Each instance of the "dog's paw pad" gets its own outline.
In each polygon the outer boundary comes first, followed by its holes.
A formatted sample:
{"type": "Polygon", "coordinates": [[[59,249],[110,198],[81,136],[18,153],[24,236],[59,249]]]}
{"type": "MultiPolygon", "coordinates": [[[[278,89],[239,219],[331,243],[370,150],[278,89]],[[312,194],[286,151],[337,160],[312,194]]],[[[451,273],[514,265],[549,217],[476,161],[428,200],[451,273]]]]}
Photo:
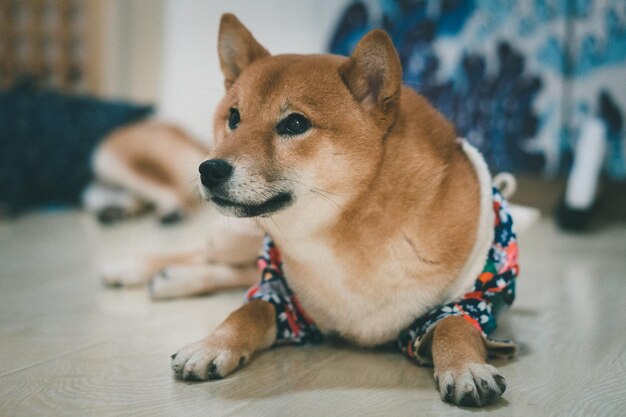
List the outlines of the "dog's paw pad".
{"type": "Polygon", "coordinates": [[[465,365],[463,368],[456,370],[437,370],[435,377],[442,399],[446,402],[462,406],[473,407],[485,406],[494,403],[505,392],[506,386],[505,380],[503,376],[499,374],[496,368],[487,364],[474,363],[465,365]]]}
{"type": "Polygon", "coordinates": [[[172,368],[176,377],[183,380],[198,381],[220,379],[228,375],[236,369],[244,364],[247,356],[245,353],[233,348],[224,347],[205,340],[187,346],[172,356],[172,368]]]}

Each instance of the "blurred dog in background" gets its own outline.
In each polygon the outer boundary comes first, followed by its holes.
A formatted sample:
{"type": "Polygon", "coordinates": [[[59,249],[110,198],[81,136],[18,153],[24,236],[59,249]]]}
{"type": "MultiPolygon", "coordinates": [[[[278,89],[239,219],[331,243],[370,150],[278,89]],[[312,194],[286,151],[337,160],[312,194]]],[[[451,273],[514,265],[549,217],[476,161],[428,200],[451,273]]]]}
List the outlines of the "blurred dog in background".
{"type": "MultiPolygon", "coordinates": [[[[155,211],[161,222],[167,224],[179,221],[197,209],[200,200],[197,188],[197,168],[210,151],[180,128],[172,124],[155,122],[142,122],[116,130],[106,137],[94,153],[92,165],[96,180],[87,188],[83,196],[83,205],[96,215],[102,223],[110,223],[139,215],[151,209],[155,211]]],[[[167,298],[197,295],[221,289],[250,286],[257,278],[255,262],[261,244],[262,234],[252,223],[244,219],[226,219],[216,212],[212,214],[206,247],[195,252],[162,256],[133,257],[105,265],[102,269],[102,279],[107,286],[128,286],[148,284],[152,298],[167,298]]]]}

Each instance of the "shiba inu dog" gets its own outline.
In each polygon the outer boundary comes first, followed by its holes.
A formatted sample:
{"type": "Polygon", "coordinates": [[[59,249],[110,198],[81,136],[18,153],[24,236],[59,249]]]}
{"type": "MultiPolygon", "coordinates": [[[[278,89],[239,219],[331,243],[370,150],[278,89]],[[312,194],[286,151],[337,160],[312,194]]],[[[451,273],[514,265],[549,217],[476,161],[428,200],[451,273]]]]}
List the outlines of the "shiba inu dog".
{"type": "Polygon", "coordinates": [[[280,343],[316,342],[328,334],[334,334],[364,347],[396,342],[411,359],[421,363],[432,363],[441,398],[454,404],[480,406],[495,402],[505,390],[505,379],[486,361],[487,353],[512,354],[513,346],[486,338],[494,324],[496,298],[510,305],[517,268],[516,243],[505,201],[495,187],[481,155],[465,141],[458,139],[454,127],[413,90],[403,86],[400,60],[387,34],[380,30],[371,31],[358,44],[350,57],[326,55],[271,55],[232,14],[224,14],[220,24],[218,50],[227,92],[215,113],[215,147],[199,168],[202,193],[224,215],[254,219],[269,235],[259,265],[262,270],[262,282],[248,292],[249,302],[234,312],[211,335],[172,354],[172,366],[177,378],[197,380],[223,378],[248,361],[254,353],[280,343]]]}

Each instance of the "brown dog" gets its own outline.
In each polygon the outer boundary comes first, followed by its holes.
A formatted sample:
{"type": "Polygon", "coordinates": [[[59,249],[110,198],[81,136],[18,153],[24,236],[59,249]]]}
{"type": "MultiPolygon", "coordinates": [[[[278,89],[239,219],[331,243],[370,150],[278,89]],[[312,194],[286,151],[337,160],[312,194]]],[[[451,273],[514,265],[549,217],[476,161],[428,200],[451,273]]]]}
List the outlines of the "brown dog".
{"type": "MultiPolygon", "coordinates": [[[[253,218],[270,234],[282,252],[285,274],[301,305],[323,333],[333,333],[362,346],[374,346],[392,341],[414,320],[432,308],[462,295],[480,272],[493,235],[491,180],[483,160],[473,148],[458,139],[453,126],[416,93],[402,84],[400,60],[388,36],[378,29],[364,36],[349,58],[329,55],[270,55],[232,14],[222,16],[218,48],[227,91],[215,114],[215,147],[201,167],[202,193],[225,215],[253,218]]],[[[504,378],[486,360],[488,342],[471,323],[458,316],[442,319],[419,347],[420,357],[432,359],[442,399],[456,404],[482,406],[496,401],[505,389],[504,378]]],[[[257,298],[236,311],[206,339],[184,348],[172,356],[174,373],[182,379],[207,379],[224,377],[246,362],[254,352],[270,347],[277,341],[278,313],[274,304],[257,298]]]]}

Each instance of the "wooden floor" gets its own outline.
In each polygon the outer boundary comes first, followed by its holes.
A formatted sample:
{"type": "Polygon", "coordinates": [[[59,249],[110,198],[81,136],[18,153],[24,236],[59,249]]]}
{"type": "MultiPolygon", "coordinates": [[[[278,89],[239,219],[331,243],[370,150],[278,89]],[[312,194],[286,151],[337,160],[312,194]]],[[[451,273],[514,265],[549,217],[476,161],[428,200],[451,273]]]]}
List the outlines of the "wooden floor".
{"type": "MultiPolygon", "coordinates": [[[[187,343],[200,339],[242,301],[242,292],[230,292],[206,297],[166,302],[150,302],[144,289],[118,290],[103,288],[98,281],[97,262],[134,253],[186,248],[201,245],[203,219],[195,219],[178,228],[160,229],[149,218],[106,230],[99,227],[88,215],[78,212],[27,215],[14,223],[0,223],[0,416],[72,415],[185,416],[409,416],[470,415],[472,411],[441,403],[432,379],[432,369],[414,367],[398,353],[361,350],[348,346],[284,347],[260,355],[244,368],[224,380],[205,383],[186,383],[172,379],[169,355],[187,343]]],[[[522,347],[517,360],[496,362],[509,383],[502,402],[488,409],[490,415],[514,416],[549,415],[585,416],[626,415],[626,224],[616,225],[585,236],[559,233],[549,220],[543,220],[521,237],[522,273],[518,283],[518,300],[500,323],[500,336],[512,336],[522,347]]]]}

